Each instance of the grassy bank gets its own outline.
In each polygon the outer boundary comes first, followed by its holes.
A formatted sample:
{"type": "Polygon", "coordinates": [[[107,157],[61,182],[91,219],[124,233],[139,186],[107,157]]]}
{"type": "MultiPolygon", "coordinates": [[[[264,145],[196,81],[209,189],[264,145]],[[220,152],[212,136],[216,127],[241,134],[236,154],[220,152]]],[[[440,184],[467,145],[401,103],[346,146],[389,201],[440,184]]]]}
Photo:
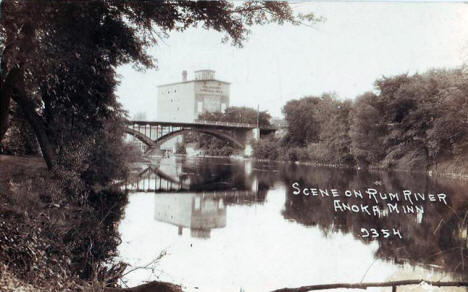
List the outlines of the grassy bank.
{"type": "Polygon", "coordinates": [[[92,291],[104,286],[114,286],[126,265],[113,262],[117,247],[120,242],[115,223],[120,219],[127,197],[116,190],[102,190],[98,193],[90,192],[85,201],[80,197],[75,198],[64,195],[62,182],[57,180],[48,170],[40,157],[32,157],[0,156],[0,285],[4,291],[92,291]]]}

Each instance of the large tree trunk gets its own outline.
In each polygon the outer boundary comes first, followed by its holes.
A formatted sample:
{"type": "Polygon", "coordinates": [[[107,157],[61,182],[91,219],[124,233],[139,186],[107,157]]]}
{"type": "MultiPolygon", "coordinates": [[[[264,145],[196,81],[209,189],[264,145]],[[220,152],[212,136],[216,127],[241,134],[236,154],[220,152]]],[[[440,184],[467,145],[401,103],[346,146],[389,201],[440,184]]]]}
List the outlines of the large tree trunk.
{"type": "MultiPolygon", "coordinates": [[[[3,49],[1,57],[0,55],[1,60],[0,75],[0,144],[3,139],[5,134],[8,129],[9,125],[9,114],[10,106],[11,92],[7,92],[7,90],[5,87],[6,83],[5,82],[7,75],[7,64],[5,58],[8,53],[10,45],[9,47],[8,45],[3,49]]],[[[5,0],[0,5],[0,20],[5,8],[5,0]]],[[[7,27],[6,25],[3,26],[7,27]]]]}
{"type": "MultiPolygon", "coordinates": [[[[47,128],[43,119],[36,111],[36,107],[34,101],[29,98],[25,86],[25,81],[24,66],[32,51],[32,42],[34,34],[34,30],[31,21],[27,22],[20,27],[20,33],[12,21],[6,22],[5,17],[0,20],[7,33],[6,43],[7,44],[2,53],[1,75],[0,84],[0,140],[3,138],[8,128],[8,122],[11,98],[17,103],[23,112],[26,119],[33,130],[39,143],[43,157],[49,169],[54,168],[56,164],[55,153],[55,144],[51,142],[47,132],[47,128]]],[[[17,6],[11,1],[3,1],[1,4],[2,15],[10,14],[15,16],[17,6]]]]}
{"type": "Polygon", "coordinates": [[[15,68],[10,71],[6,80],[4,88],[0,89],[4,92],[10,93],[10,97],[17,103],[23,112],[26,119],[32,128],[35,134],[40,146],[43,157],[49,169],[54,168],[56,164],[55,153],[55,149],[54,145],[50,140],[47,134],[46,126],[42,118],[36,113],[34,102],[27,97],[24,86],[24,75],[19,68],[15,68]]]}
{"type": "Polygon", "coordinates": [[[25,61],[30,56],[32,49],[32,42],[34,34],[33,23],[29,21],[19,27],[15,26],[11,16],[17,14],[17,5],[12,1],[4,1],[0,4],[2,16],[6,16],[9,14],[10,18],[6,17],[2,17],[1,21],[3,26],[7,33],[6,42],[7,44],[2,53],[1,75],[0,84],[0,139],[2,139],[8,127],[9,110],[11,98],[17,103],[23,112],[27,121],[31,126],[39,143],[43,157],[49,169],[54,168],[56,164],[55,153],[55,147],[48,136],[46,131],[47,127],[43,120],[36,111],[35,103],[26,95],[24,67],[25,61]]]}
{"type": "Polygon", "coordinates": [[[40,146],[43,157],[49,169],[53,169],[56,165],[55,152],[55,148],[50,141],[48,136],[46,132],[46,128],[40,116],[36,112],[32,103],[23,96],[14,96],[13,98],[20,106],[24,114],[26,119],[31,126],[35,134],[40,146]]]}
{"type": "Polygon", "coordinates": [[[2,55],[0,77],[0,142],[2,141],[5,134],[8,129],[9,125],[9,120],[10,102],[12,91],[8,92],[9,88],[5,87],[6,83],[5,82],[7,78],[6,74],[6,64],[3,59],[4,51],[2,55]]]}
{"type": "Polygon", "coordinates": [[[9,125],[9,120],[10,100],[10,96],[7,92],[6,94],[5,91],[0,85],[0,142],[2,141],[5,134],[8,129],[9,125]]]}

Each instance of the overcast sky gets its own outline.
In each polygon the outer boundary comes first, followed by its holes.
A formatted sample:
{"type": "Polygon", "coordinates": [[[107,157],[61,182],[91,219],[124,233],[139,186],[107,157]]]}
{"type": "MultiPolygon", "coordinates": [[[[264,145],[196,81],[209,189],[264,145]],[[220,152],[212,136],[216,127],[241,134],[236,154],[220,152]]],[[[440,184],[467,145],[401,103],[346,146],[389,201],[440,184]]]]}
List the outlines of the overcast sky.
{"type": "Polygon", "coordinates": [[[121,82],[117,93],[124,107],[132,116],[143,111],[148,119],[156,119],[156,85],[180,81],[182,69],[189,71],[189,79],[193,79],[193,71],[200,69],[215,69],[217,79],[231,82],[230,105],[256,107],[258,103],[261,110],[266,110],[274,116],[281,116],[281,109],[287,101],[309,95],[319,95],[325,92],[335,92],[341,98],[353,98],[374,88],[373,83],[377,78],[404,73],[423,72],[432,68],[451,68],[462,65],[468,58],[468,4],[458,3],[419,3],[323,2],[313,3],[308,2],[292,4],[294,9],[301,12],[311,12],[326,18],[326,22],[315,24],[313,28],[307,26],[271,25],[254,27],[243,48],[232,47],[229,43],[221,43],[222,34],[201,29],[192,29],[182,33],[171,33],[168,39],[149,51],[158,59],[158,69],[136,72],[130,65],[118,68],[121,82]]]}

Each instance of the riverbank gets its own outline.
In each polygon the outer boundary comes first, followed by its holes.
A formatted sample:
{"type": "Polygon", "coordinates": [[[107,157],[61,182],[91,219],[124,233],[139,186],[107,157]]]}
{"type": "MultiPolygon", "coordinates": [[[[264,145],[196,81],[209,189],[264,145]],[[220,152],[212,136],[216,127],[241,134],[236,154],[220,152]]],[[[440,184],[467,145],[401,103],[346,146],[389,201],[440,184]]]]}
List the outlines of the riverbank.
{"type": "Polygon", "coordinates": [[[335,164],[314,162],[310,161],[298,161],[276,160],[253,158],[247,158],[259,162],[282,164],[292,164],[308,166],[323,167],[346,169],[364,170],[373,171],[405,172],[406,173],[423,173],[432,177],[444,177],[454,179],[468,180],[468,159],[446,160],[442,162],[425,169],[416,169],[400,167],[392,167],[372,166],[365,168],[353,165],[335,164]]]}
{"type": "Polygon", "coordinates": [[[48,170],[41,157],[24,157],[0,155],[0,291],[52,292],[57,291],[99,291],[103,286],[114,285],[125,267],[124,263],[114,263],[115,254],[120,238],[114,226],[121,216],[127,198],[116,192],[107,190],[91,194],[87,201],[65,195],[62,182],[57,180],[48,170]]]}
{"type": "Polygon", "coordinates": [[[20,157],[21,156],[0,155],[0,194],[7,193],[11,191],[11,187],[14,185],[14,181],[20,180],[25,177],[31,179],[40,177],[47,171],[47,167],[45,163],[41,157],[30,156],[26,156],[20,157]]]}
{"type": "Polygon", "coordinates": [[[275,160],[240,156],[236,155],[224,156],[191,156],[180,154],[175,155],[175,157],[184,157],[196,159],[210,158],[225,159],[253,161],[260,162],[280,164],[290,164],[319,167],[325,167],[343,169],[350,169],[374,171],[387,171],[394,172],[417,173],[422,173],[434,177],[444,177],[454,179],[468,180],[468,153],[454,159],[444,159],[440,162],[434,165],[419,165],[404,157],[398,161],[394,161],[390,163],[386,163],[385,166],[379,165],[372,165],[368,167],[362,167],[354,165],[338,164],[296,160],[275,160]]]}
{"type": "MultiPolygon", "coordinates": [[[[127,202],[126,194],[107,190],[90,196],[86,202],[79,202],[73,198],[65,196],[41,157],[0,155],[0,291],[5,292],[44,292],[67,291],[128,291],[120,288],[104,288],[119,286],[118,282],[127,265],[120,262],[115,262],[120,236],[117,231],[116,224],[121,218],[123,209],[127,202]]],[[[166,283],[153,282],[152,285],[166,285],[170,291],[182,291],[176,286],[166,283]]]]}
{"type": "MultiPolygon", "coordinates": [[[[0,155],[0,286],[3,291],[22,291],[31,292],[54,291],[73,289],[84,285],[75,277],[70,277],[70,271],[68,271],[66,255],[59,249],[59,245],[53,240],[60,240],[60,235],[55,236],[51,233],[53,226],[52,220],[58,220],[59,201],[51,200],[46,204],[40,197],[44,194],[44,182],[48,180],[48,174],[46,165],[41,157],[27,156],[22,157],[16,156],[0,155]],[[50,249],[54,249],[53,253],[50,249]]],[[[61,225],[66,225],[65,220],[61,225]]]]}

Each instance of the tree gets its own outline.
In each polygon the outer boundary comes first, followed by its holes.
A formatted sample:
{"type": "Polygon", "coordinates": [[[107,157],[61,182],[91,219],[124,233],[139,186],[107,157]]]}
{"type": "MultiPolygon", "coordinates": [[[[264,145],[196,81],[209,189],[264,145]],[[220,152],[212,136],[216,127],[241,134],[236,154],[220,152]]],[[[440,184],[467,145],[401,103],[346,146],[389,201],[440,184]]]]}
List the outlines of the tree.
{"type": "Polygon", "coordinates": [[[323,94],[322,96],[318,97],[311,96],[287,102],[283,108],[283,112],[288,125],[288,133],[285,139],[288,144],[304,147],[311,143],[318,143],[322,127],[322,126],[329,117],[334,105],[334,96],[329,94],[323,94]]]}
{"type": "Polygon", "coordinates": [[[3,141],[3,151],[10,154],[19,155],[37,155],[39,150],[37,143],[36,138],[29,124],[27,123],[21,110],[18,106],[14,105],[10,108],[11,118],[10,125],[3,141]]]}
{"type": "Polygon", "coordinates": [[[444,159],[453,159],[459,157],[468,148],[468,101],[467,97],[468,89],[468,84],[465,74],[459,69],[454,70],[436,70],[410,76],[406,74],[389,77],[383,77],[375,82],[377,93],[368,93],[358,98],[353,107],[351,129],[352,151],[358,161],[363,165],[370,165],[384,167],[391,167],[395,166],[399,168],[425,170],[428,166],[444,159]]]}
{"type": "MultiPolygon", "coordinates": [[[[146,53],[146,48],[157,43],[172,30],[183,31],[190,27],[201,25],[205,28],[225,33],[224,41],[231,39],[234,45],[240,46],[249,33],[248,27],[255,24],[264,24],[273,22],[298,24],[301,19],[316,21],[313,15],[296,17],[287,3],[277,2],[255,2],[233,3],[225,1],[106,1],[102,0],[86,1],[20,1],[6,0],[1,3],[2,74],[0,82],[0,140],[4,136],[7,126],[10,100],[14,100],[22,109],[38,140],[45,160],[51,170],[60,162],[57,156],[65,157],[64,151],[87,141],[91,144],[101,136],[108,121],[123,119],[124,114],[114,95],[116,83],[115,67],[127,63],[133,63],[141,69],[154,67],[155,60],[146,53]]],[[[115,135],[123,135],[121,131],[115,135]]]]}
{"type": "Polygon", "coordinates": [[[335,103],[329,117],[325,122],[322,130],[320,134],[320,143],[325,152],[324,160],[328,163],[334,163],[342,165],[345,164],[349,165],[354,163],[354,158],[351,152],[351,138],[349,134],[350,130],[350,122],[349,124],[352,108],[352,104],[349,100],[342,102],[335,100],[335,103]]]}
{"type": "MultiPolygon", "coordinates": [[[[259,126],[269,126],[271,125],[270,121],[271,117],[269,113],[265,111],[258,112],[255,109],[247,107],[228,107],[224,113],[218,112],[206,112],[199,115],[198,120],[215,121],[253,124],[257,124],[257,115],[258,117],[258,122],[259,126]]],[[[205,152],[210,155],[228,156],[234,153],[234,148],[226,141],[221,140],[208,135],[198,134],[192,134],[186,137],[186,141],[191,141],[195,140],[198,141],[198,147],[205,149],[205,152]]]]}
{"type": "Polygon", "coordinates": [[[254,150],[254,157],[259,159],[263,159],[276,160],[280,159],[280,150],[281,152],[280,145],[280,139],[273,136],[269,136],[269,137],[258,140],[253,146],[254,150]]]}
{"type": "Polygon", "coordinates": [[[368,166],[369,164],[378,163],[383,158],[385,151],[382,146],[382,140],[385,134],[383,131],[384,127],[382,121],[382,112],[381,112],[377,102],[377,96],[372,93],[365,93],[357,98],[352,112],[351,121],[350,135],[352,142],[352,152],[357,162],[361,166],[368,166]]]}
{"type": "Polygon", "coordinates": [[[214,121],[231,122],[240,123],[257,124],[257,115],[258,119],[259,126],[270,126],[271,124],[270,122],[271,116],[268,112],[264,111],[258,112],[255,109],[247,107],[228,107],[224,113],[218,112],[206,112],[202,114],[198,117],[199,120],[214,121]]]}
{"type": "Polygon", "coordinates": [[[453,157],[461,153],[455,153],[466,147],[468,132],[466,128],[468,120],[467,99],[467,80],[464,74],[460,69],[454,70],[434,70],[421,74],[416,74],[412,76],[402,75],[377,80],[376,85],[379,92],[379,101],[385,109],[384,119],[383,123],[387,125],[388,131],[383,145],[386,150],[387,157],[392,158],[404,157],[408,153],[413,153],[418,156],[420,161],[419,165],[426,166],[439,160],[444,156],[453,157]]]}

